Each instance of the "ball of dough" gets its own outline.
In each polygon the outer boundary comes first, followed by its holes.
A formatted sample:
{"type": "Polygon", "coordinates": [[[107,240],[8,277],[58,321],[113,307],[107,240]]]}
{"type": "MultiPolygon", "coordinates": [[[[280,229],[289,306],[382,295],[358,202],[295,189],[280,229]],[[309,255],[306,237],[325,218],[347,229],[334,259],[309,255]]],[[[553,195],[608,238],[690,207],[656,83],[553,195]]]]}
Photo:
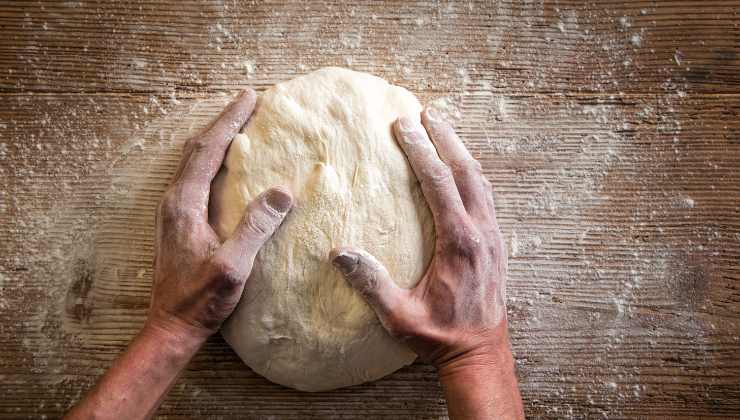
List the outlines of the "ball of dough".
{"type": "Polygon", "coordinates": [[[276,383],[306,391],[328,390],[375,380],[413,362],[415,354],[388,335],[369,306],[332,265],[327,256],[335,246],[350,245],[363,248],[381,260],[400,287],[410,288],[418,282],[429,263],[434,245],[434,226],[417,180],[392,134],[392,122],[402,114],[418,119],[422,106],[410,92],[371,75],[338,68],[325,68],[275,86],[263,94],[243,133],[235,138],[227,154],[223,168],[213,185],[210,214],[212,223],[221,238],[227,238],[240,221],[247,203],[272,185],[288,186],[295,198],[295,207],[269,242],[260,251],[238,307],[222,329],[223,336],[250,368],[276,383]]]}

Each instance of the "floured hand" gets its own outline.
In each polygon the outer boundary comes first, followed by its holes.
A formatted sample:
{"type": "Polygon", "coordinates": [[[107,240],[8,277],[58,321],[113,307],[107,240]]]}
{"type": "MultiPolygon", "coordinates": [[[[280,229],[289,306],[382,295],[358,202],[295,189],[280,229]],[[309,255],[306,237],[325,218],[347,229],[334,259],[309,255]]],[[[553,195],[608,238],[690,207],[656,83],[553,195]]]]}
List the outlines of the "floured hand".
{"type": "Polygon", "coordinates": [[[422,114],[422,125],[402,116],[394,126],[395,135],[419,180],[433,215],[437,234],[435,253],[427,272],[415,288],[408,290],[400,288],[390,279],[384,267],[366,251],[352,248],[339,248],[334,251],[333,260],[349,281],[372,305],[383,324],[392,335],[407,343],[423,360],[439,366],[477,351],[478,347],[488,347],[505,343],[506,316],[504,300],[506,254],[495,216],[491,186],[482,173],[480,164],[473,159],[451,127],[430,109],[422,114]]]}
{"type": "Polygon", "coordinates": [[[230,238],[222,244],[208,221],[208,206],[211,182],[219,170],[230,142],[249,118],[255,106],[256,93],[248,89],[237,97],[208,129],[188,141],[175,179],[164,195],[157,212],[154,284],[148,323],[170,330],[207,337],[216,331],[234,309],[239,301],[255,257],[262,246],[282,222],[292,205],[291,194],[282,188],[271,188],[257,197],[248,205],[241,222],[230,238]]]}
{"type": "Polygon", "coordinates": [[[507,257],[495,213],[491,185],[483,175],[480,164],[472,157],[450,125],[430,108],[422,113],[421,124],[403,116],[394,125],[394,132],[418,179],[433,216],[437,235],[434,255],[427,272],[413,289],[404,289],[397,286],[381,263],[366,251],[349,247],[335,249],[331,256],[333,262],[373,308],[381,322],[391,335],[404,342],[424,360],[435,365],[439,370],[452,418],[513,418],[523,416],[508,338],[505,302],[505,281],[507,257]]]}
{"type": "Polygon", "coordinates": [[[231,140],[249,118],[255,105],[256,94],[249,89],[238,96],[208,129],[187,142],[179,168],[157,211],[154,284],[149,315],[144,327],[93,388],[65,417],[71,419],[128,419],[151,418],[182,371],[205,341],[231,313],[240,299],[244,284],[249,275],[255,255],[282,221],[292,204],[292,197],[284,190],[272,188],[259,196],[248,205],[241,223],[230,238],[221,244],[208,222],[208,205],[211,181],[218,171],[231,140]]]}

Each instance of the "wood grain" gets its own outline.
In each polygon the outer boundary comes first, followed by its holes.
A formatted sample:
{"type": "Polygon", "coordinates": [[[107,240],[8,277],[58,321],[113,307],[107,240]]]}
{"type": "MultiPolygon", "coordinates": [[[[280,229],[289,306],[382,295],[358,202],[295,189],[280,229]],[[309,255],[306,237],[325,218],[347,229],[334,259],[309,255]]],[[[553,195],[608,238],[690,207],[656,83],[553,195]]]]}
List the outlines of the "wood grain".
{"type": "MultiPolygon", "coordinates": [[[[318,67],[335,63],[379,74],[405,86],[455,118],[458,131],[495,186],[498,216],[510,248],[509,311],[513,344],[528,416],[549,418],[634,417],[739,417],[740,411],[740,92],[738,88],[738,1],[528,2],[452,3],[368,2],[352,7],[337,3],[230,2],[204,5],[192,3],[43,3],[5,2],[0,5],[0,71],[0,311],[0,418],[59,417],[98,378],[144,321],[151,281],[153,210],[177,163],[182,142],[211,119],[240,85],[262,88],[318,67]],[[639,46],[630,37],[640,33],[639,46]]],[[[377,382],[327,393],[307,394],[276,386],[248,370],[221,338],[216,336],[198,355],[159,411],[162,418],[445,418],[446,410],[434,370],[418,363],[377,382]]]]}
{"type": "Polygon", "coordinates": [[[205,3],[192,1],[164,2],[3,2],[0,6],[0,26],[7,36],[0,37],[0,75],[1,90],[154,92],[222,90],[244,85],[251,77],[263,87],[315,68],[338,65],[372,72],[393,81],[416,80],[415,91],[451,90],[444,79],[459,72],[487,80],[495,91],[540,92],[740,92],[740,76],[737,71],[739,32],[736,1],[545,1],[504,1],[436,2],[428,1],[346,2],[335,0],[323,2],[274,1],[205,3]]]}

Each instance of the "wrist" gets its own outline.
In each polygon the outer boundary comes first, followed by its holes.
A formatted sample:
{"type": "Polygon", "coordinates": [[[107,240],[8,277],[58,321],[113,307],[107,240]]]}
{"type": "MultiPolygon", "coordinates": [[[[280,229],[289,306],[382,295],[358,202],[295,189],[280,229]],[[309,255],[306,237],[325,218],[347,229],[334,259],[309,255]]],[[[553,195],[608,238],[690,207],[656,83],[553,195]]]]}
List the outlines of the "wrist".
{"type": "Polygon", "coordinates": [[[514,362],[507,335],[504,340],[498,340],[473,348],[437,366],[440,380],[448,403],[448,411],[451,419],[479,419],[500,418],[523,419],[523,409],[516,375],[514,362]]]}
{"type": "Polygon", "coordinates": [[[499,368],[509,366],[513,361],[508,333],[508,328],[506,322],[502,322],[494,328],[475,333],[466,333],[464,339],[459,339],[455,347],[447,350],[432,362],[442,376],[464,370],[473,370],[483,368],[499,368]]]}
{"type": "Polygon", "coordinates": [[[507,375],[514,375],[514,365],[513,356],[507,339],[506,342],[486,344],[473,348],[437,365],[440,381],[462,377],[481,376],[479,375],[489,376],[495,372],[496,376],[507,375]]]}
{"type": "Polygon", "coordinates": [[[200,348],[211,334],[208,332],[191,326],[180,320],[167,318],[156,316],[150,316],[147,320],[139,335],[142,339],[151,340],[157,343],[159,347],[171,354],[188,359],[192,357],[200,348]]]}

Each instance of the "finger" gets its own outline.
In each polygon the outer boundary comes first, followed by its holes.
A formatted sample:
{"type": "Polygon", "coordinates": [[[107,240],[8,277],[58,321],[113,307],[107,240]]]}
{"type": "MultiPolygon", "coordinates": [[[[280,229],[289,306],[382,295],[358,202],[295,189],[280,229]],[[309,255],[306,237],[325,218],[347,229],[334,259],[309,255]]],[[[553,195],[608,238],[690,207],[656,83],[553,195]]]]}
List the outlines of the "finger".
{"type": "Polygon", "coordinates": [[[282,223],[293,204],[292,195],[283,187],[273,187],[264,192],[248,204],[243,217],[240,223],[232,234],[217,251],[218,256],[232,262],[237,272],[243,275],[244,281],[249,276],[255,258],[262,247],[282,223]]]}
{"type": "Polygon", "coordinates": [[[214,122],[202,133],[191,139],[186,147],[190,149],[189,156],[183,167],[180,175],[176,182],[180,184],[183,192],[187,197],[187,202],[205,212],[207,207],[210,189],[210,184],[221,166],[230,142],[246,122],[254,109],[256,101],[256,93],[250,89],[246,89],[233,102],[229,104],[214,122]]]}
{"type": "MultiPolygon", "coordinates": [[[[175,180],[179,179],[188,163],[197,139],[203,135],[208,133],[227,111],[228,107],[219,115],[221,116],[212,122],[203,132],[187,141],[183,147],[182,157],[174,178],[175,180]]],[[[249,95],[254,92],[249,88],[248,90],[242,91],[229,106],[233,105],[233,103],[240,100],[242,96],[249,95]]]]}
{"type": "Polygon", "coordinates": [[[397,286],[384,266],[370,254],[362,250],[348,247],[342,247],[333,250],[330,255],[331,261],[339,270],[353,288],[359,292],[376,313],[380,321],[389,332],[394,330],[391,319],[394,314],[398,317],[399,312],[403,312],[408,298],[408,291],[397,286]]]}
{"type": "Polygon", "coordinates": [[[435,146],[441,158],[452,171],[454,180],[464,205],[469,214],[479,220],[490,220],[490,214],[488,201],[491,195],[491,185],[482,172],[482,168],[479,162],[474,159],[455,132],[452,126],[442,118],[440,114],[431,108],[426,108],[421,117],[422,123],[435,146]]]}
{"type": "Polygon", "coordinates": [[[192,152],[192,141],[186,141],[182,148],[182,155],[180,161],[173,177],[173,180],[178,181],[181,177],[184,169],[188,163],[190,157],[192,152]]]}
{"type": "Polygon", "coordinates": [[[395,135],[421,185],[423,193],[433,215],[436,228],[442,231],[455,226],[465,217],[466,212],[449,167],[440,159],[426,132],[421,124],[407,117],[400,117],[393,126],[395,135]]]}

